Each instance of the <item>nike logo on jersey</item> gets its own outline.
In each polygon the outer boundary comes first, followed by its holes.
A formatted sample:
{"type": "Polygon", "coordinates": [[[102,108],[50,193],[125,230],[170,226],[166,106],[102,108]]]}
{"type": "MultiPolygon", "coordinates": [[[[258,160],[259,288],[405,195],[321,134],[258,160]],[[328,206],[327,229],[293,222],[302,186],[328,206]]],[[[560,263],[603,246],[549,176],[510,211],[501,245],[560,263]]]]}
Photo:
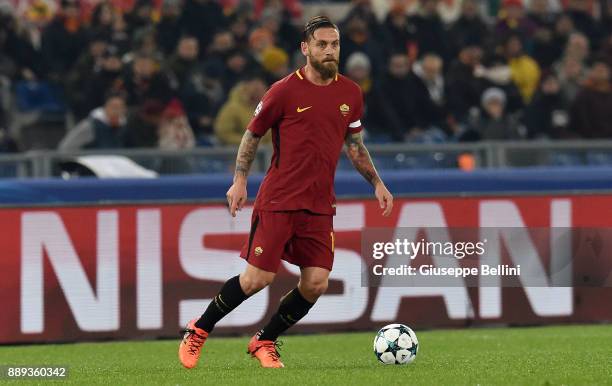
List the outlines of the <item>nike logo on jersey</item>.
{"type": "Polygon", "coordinates": [[[303,108],[297,107],[296,111],[299,113],[300,113],[309,109],[313,107],[311,106],[307,106],[309,107],[305,107],[303,108]]]}

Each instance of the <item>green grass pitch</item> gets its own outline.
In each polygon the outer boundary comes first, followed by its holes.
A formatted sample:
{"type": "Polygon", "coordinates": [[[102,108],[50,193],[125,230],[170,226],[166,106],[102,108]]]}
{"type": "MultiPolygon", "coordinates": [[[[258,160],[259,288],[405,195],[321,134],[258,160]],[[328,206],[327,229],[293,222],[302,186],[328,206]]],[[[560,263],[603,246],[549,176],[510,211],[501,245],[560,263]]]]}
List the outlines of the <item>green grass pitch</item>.
{"type": "Polygon", "coordinates": [[[178,340],[19,346],[0,346],[0,365],[70,365],[67,381],[15,381],[11,384],[74,384],[149,385],[153,384],[176,385],[220,385],[224,384],[287,385],[446,385],[612,385],[612,325],[518,328],[488,328],[453,330],[417,331],[420,347],[415,363],[403,366],[379,364],[372,351],[372,343],[375,332],[292,336],[285,337],[281,353],[286,369],[262,369],[245,354],[248,337],[236,338],[210,338],[206,345],[199,366],[192,370],[182,369],[177,358],[178,340]]]}

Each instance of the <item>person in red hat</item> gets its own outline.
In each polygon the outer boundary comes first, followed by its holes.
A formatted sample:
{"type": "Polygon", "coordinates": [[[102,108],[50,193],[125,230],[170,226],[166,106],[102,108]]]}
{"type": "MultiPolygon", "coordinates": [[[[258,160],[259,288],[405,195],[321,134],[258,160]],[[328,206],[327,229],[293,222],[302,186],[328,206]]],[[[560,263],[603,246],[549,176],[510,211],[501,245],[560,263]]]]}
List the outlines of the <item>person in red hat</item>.
{"type": "Polygon", "coordinates": [[[158,142],[159,148],[168,150],[187,149],[195,147],[195,138],[182,104],[178,99],[172,99],[166,106],[162,114],[161,120],[158,129],[158,142]]]}

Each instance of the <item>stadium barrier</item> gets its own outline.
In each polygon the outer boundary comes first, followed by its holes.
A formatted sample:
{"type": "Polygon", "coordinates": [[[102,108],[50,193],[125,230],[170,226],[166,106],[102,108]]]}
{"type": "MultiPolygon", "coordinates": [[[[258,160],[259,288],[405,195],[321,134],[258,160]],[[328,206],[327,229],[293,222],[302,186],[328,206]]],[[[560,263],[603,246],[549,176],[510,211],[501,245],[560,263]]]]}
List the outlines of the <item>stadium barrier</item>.
{"type": "MultiPolygon", "coordinates": [[[[3,254],[0,282],[4,283],[0,297],[5,310],[0,315],[0,343],[136,338],[173,337],[188,319],[201,313],[225,279],[241,271],[245,263],[237,254],[247,237],[252,207],[247,207],[233,220],[220,199],[227,187],[227,176],[215,179],[202,177],[120,181],[86,180],[64,181],[17,181],[0,183],[4,208],[0,209],[0,236],[3,254]]],[[[386,176],[398,197],[393,215],[385,219],[371,196],[339,199],[335,221],[336,244],[334,268],[329,289],[306,318],[292,331],[299,332],[341,331],[375,329],[388,322],[401,321],[418,328],[500,324],[523,325],[574,322],[599,322],[612,320],[612,288],[587,286],[557,287],[550,286],[505,288],[459,285],[452,287],[375,287],[362,285],[361,231],[365,227],[477,227],[547,227],[601,228],[612,227],[611,169],[577,170],[557,174],[554,170],[489,172],[470,174],[450,173],[406,173],[386,176]]],[[[283,263],[274,284],[247,301],[218,325],[218,334],[252,333],[275,311],[280,297],[294,286],[299,272],[296,267],[283,263]]],[[[611,270],[610,238],[598,238],[598,257],[581,268],[580,275],[595,277],[611,270]]],[[[338,193],[369,194],[370,188],[356,176],[338,176],[338,193]]],[[[551,255],[540,251],[538,258],[545,268],[550,264],[551,255]]]]}
{"type": "MultiPolygon", "coordinates": [[[[577,140],[557,141],[539,140],[537,141],[487,141],[472,143],[413,143],[391,144],[368,144],[368,148],[379,170],[432,169],[525,167],[534,166],[612,166],[612,140],[577,140]]],[[[65,164],[83,156],[118,155],[127,157],[144,167],[154,170],[164,175],[177,174],[222,173],[231,172],[236,155],[236,147],[222,147],[186,149],[173,151],[154,149],[130,149],[90,150],[66,153],[46,150],[35,150],[17,154],[0,155],[0,178],[15,177],[44,177],[61,176],[65,170],[65,164]]],[[[272,147],[261,146],[252,169],[259,172],[265,172],[272,155],[272,147]]],[[[337,170],[352,170],[352,164],[342,155],[337,170]]]]}

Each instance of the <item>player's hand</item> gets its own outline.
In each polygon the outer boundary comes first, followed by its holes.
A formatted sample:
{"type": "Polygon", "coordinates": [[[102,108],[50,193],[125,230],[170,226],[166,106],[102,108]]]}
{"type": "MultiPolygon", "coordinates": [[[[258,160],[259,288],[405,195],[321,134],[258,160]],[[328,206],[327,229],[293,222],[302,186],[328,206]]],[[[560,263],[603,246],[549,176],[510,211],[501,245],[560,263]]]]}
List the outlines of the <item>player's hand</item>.
{"type": "Polygon", "coordinates": [[[393,197],[384,184],[381,182],[376,185],[375,191],[375,196],[379,203],[381,209],[383,209],[383,216],[388,217],[391,213],[393,206],[393,197]]]}
{"type": "Polygon", "coordinates": [[[246,183],[238,181],[236,181],[229,189],[226,194],[230,213],[234,218],[236,216],[236,212],[241,210],[243,206],[247,199],[247,194],[246,183]]]}

